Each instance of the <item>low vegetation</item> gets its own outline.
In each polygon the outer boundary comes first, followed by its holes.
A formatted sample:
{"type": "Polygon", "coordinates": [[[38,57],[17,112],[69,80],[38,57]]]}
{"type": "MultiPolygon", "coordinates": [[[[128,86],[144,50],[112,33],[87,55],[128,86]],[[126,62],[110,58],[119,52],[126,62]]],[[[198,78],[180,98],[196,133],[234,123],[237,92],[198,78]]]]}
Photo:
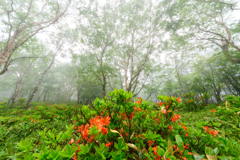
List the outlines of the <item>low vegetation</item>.
{"type": "Polygon", "coordinates": [[[6,109],[5,103],[1,103],[0,130],[0,154],[3,159],[20,159],[29,160],[35,159],[48,160],[72,159],[76,160],[85,159],[105,159],[118,160],[122,159],[167,160],[181,159],[185,160],[198,159],[207,159],[212,160],[219,159],[224,160],[239,159],[240,146],[239,125],[240,109],[237,104],[239,97],[228,96],[228,100],[225,104],[220,106],[208,105],[203,105],[202,99],[197,102],[191,102],[193,106],[189,105],[192,94],[183,95],[186,99],[181,99],[177,97],[162,96],[158,96],[159,102],[155,103],[144,100],[140,97],[133,100],[131,92],[126,92],[123,90],[114,90],[107,95],[104,99],[96,99],[91,106],[77,105],[35,103],[31,108],[24,110],[24,101],[22,106],[6,109]],[[198,111],[191,109],[195,112],[189,112],[187,107],[198,106],[198,111]]]}

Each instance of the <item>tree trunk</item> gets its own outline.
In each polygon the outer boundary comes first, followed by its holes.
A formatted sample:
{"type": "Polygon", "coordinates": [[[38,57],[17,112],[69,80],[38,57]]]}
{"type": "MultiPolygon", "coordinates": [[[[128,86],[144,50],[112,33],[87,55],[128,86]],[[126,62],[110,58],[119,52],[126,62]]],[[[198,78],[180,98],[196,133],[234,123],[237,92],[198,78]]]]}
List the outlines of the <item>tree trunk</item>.
{"type": "Polygon", "coordinates": [[[106,77],[104,75],[103,82],[103,99],[106,95],[106,77]]]}
{"type": "Polygon", "coordinates": [[[7,105],[14,104],[17,97],[21,82],[22,79],[21,79],[17,82],[14,92],[12,94],[11,98],[9,99],[7,105]]]}
{"type": "Polygon", "coordinates": [[[54,62],[56,54],[55,53],[51,62],[47,68],[44,72],[41,77],[38,81],[38,82],[35,87],[34,90],[30,96],[29,96],[26,107],[25,108],[25,109],[29,108],[31,102],[34,96],[38,90],[39,86],[41,83],[41,82],[48,71],[51,67],[54,62]]]}
{"type": "Polygon", "coordinates": [[[38,98],[37,102],[39,102],[40,99],[43,94],[46,90],[43,90],[43,91],[38,98]]]}
{"type": "Polygon", "coordinates": [[[43,101],[45,102],[46,100],[46,96],[48,91],[46,91],[44,95],[43,101]]]}

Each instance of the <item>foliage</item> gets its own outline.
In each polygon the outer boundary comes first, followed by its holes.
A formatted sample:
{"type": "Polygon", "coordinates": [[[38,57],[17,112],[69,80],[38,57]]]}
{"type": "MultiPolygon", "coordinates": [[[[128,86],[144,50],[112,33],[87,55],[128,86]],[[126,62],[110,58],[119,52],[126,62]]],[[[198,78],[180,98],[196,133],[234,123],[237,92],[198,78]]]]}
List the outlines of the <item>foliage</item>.
{"type": "Polygon", "coordinates": [[[227,113],[236,118],[239,116],[232,106],[231,112],[223,108],[210,111],[196,112],[194,116],[190,113],[177,114],[176,111],[182,100],[176,97],[162,96],[158,96],[160,101],[157,104],[144,100],[140,97],[132,101],[132,93],[121,90],[115,90],[107,95],[110,96],[103,99],[96,99],[93,103],[91,109],[87,106],[67,106],[63,104],[59,105],[56,104],[52,105],[44,104],[33,107],[28,110],[18,109],[9,109],[4,116],[0,117],[1,130],[0,139],[1,155],[7,159],[23,158],[24,159],[118,159],[131,159],[135,158],[140,159],[196,159],[202,157],[210,159],[214,157],[221,159],[227,158],[232,159],[238,156],[239,142],[235,139],[239,139],[238,134],[239,129],[236,124],[229,122],[223,115],[227,113]],[[198,119],[204,114],[205,120],[198,119]],[[231,134],[225,134],[231,131],[231,134]]]}
{"type": "Polygon", "coordinates": [[[205,93],[202,93],[204,94],[198,97],[196,94],[192,93],[188,93],[185,95],[183,95],[184,99],[183,97],[183,102],[184,104],[183,109],[187,110],[188,111],[197,111],[202,109],[208,104],[208,100],[210,97],[210,95],[205,93]]]}
{"type": "Polygon", "coordinates": [[[232,95],[227,95],[226,98],[230,105],[231,106],[236,107],[240,107],[240,96],[237,97],[232,95]]]}

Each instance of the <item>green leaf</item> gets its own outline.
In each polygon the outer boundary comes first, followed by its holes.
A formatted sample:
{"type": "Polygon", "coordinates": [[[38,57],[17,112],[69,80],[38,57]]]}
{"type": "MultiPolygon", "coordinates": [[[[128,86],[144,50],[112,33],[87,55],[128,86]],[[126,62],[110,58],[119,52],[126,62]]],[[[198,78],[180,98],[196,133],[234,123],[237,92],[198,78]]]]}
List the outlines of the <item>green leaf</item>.
{"type": "Polygon", "coordinates": [[[24,160],[33,160],[34,158],[33,154],[25,154],[24,156],[24,160]]]}
{"type": "Polygon", "coordinates": [[[178,146],[181,151],[183,152],[183,141],[180,135],[176,135],[175,138],[178,146]]]}
{"type": "Polygon", "coordinates": [[[74,147],[75,146],[70,146],[68,143],[63,150],[59,152],[60,155],[67,158],[72,158],[74,156],[76,148],[75,150],[74,147]]]}
{"type": "Polygon", "coordinates": [[[6,152],[2,151],[0,153],[0,157],[2,157],[5,153],[6,152]]]}

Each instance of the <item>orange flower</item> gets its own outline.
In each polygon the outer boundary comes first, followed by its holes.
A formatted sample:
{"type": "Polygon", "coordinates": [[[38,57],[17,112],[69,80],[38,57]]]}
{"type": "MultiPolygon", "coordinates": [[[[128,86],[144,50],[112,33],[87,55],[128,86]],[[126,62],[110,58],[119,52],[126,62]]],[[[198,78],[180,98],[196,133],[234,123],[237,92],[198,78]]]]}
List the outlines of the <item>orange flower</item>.
{"type": "Polygon", "coordinates": [[[107,128],[103,127],[101,130],[101,131],[103,135],[108,134],[108,132],[107,128]]]}
{"type": "Polygon", "coordinates": [[[186,157],[186,156],[182,159],[184,160],[188,160],[186,157]]]}
{"type": "Polygon", "coordinates": [[[216,136],[217,135],[219,131],[215,130],[211,130],[210,132],[209,130],[209,135],[211,135],[216,136]]]}
{"type": "Polygon", "coordinates": [[[189,147],[186,143],[186,145],[184,145],[184,150],[189,149],[189,147]]]}
{"type": "Polygon", "coordinates": [[[153,147],[153,154],[157,156],[157,151],[158,147],[156,146],[157,147],[153,147]]]}
{"type": "Polygon", "coordinates": [[[177,98],[177,101],[180,102],[181,102],[180,98],[177,98]]]}
{"type": "Polygon", "coordinates": [[[161,105],[164,103],[160,102],[158,104],[159,106],[163,106],[161,105]]]}
{"type": "Polygon", "coordinates": [[[129,120],[132,120],[134,116],[135,112],[132,112],[129,117],[129,120]]]}
{"type": "Polygon", "coordinates": [[[179,114],[175,114],[174,117],[176,117],[178,119],[182,116],[179,114]]]}
{"type": "Polygon", "coordinates": [[[169,130],[171,131],[173,127],[172,126],[168,126],[169,130]]]}
{"type": "Polygon", "coordinates": [[[149,148],[154,142],[155,141],[149,140],[148,143],[149,148]]]}
{"type": "Polygon", "coordinates": [[[211,110],[211,111],[214,116],[214,112],[217,112],[215,110],[211,110]]]}
{"type": "Polygon", "coordinates": [[[38,109],[38,107],[35,108],[38,109]]]}
{"type": "Polygon", "coordinates": [[[187,131],[187,127],[183,125],[182,124],[182,128],[186,131],[187,131]]]}
{"type": "Polygon", "coordinates": [[[109,142],[105,144],[105,147],[111,147],[113,144],[113,142],[109,142]]]}
{"type": "Polygon", "coordinates": [[[76,143],[77,145],[80,141],[80,138],[76,143]]]}
{"type": "Polygon", "coordinates": [[[176,122],[178,119],[174,117],[171,118],[173,122],[176,122]]]}
{"type": "Polygon", "coordinates": [[[142,102],[138,101],[135,101],[135,103],[140,104],[142,102]]]}
{"type": "Polygon", "coordinates": [[[203,125],[204,132],[207,132],[209,128],[206,126],[204,127],[203,125]]]}

